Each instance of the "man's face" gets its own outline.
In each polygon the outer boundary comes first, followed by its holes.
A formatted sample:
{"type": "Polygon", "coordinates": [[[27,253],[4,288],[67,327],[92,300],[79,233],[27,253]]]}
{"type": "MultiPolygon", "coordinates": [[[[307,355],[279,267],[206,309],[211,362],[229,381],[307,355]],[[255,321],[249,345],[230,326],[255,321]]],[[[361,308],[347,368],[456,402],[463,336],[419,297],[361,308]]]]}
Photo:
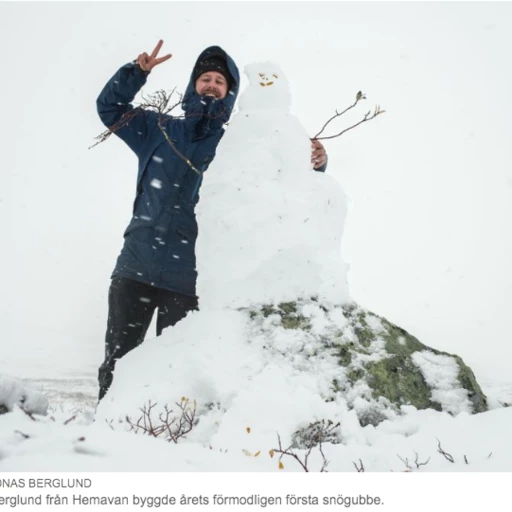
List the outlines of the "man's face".
{"type": "Polygon", "coordinates": [[[197,80],[196,79],[195,88],[198,95],[207,95],[212,96],[218,99],[222,99],[226,97],[228,90],[228,85],[224,76],[220,73],[216,71],[208,71],[208,72],[201,74],[197,80]]]}

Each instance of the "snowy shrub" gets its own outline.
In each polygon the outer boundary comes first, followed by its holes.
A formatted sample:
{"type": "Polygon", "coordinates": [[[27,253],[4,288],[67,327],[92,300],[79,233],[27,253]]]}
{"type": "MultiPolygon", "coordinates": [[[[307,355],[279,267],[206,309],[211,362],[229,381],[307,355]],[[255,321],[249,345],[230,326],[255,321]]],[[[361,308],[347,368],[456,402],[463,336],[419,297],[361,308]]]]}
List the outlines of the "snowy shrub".
{"type": "Polygon", "coordinates": [[[142,416],[134,423],[129,416],[126,416],[126,422],[131,426],[130,430],[137,434],[140,433],[155,437],[161,437],[167,440],[177,443],[179,439],[183,438],[190,432],[197,422],[196,417],[196,409],[197,405],[195,399],[192,403],[187,397],[182,397],[180,402],[175,403],[178,409],[177,414],[165,404],[164,408],[164,412],[159,414],[155,419],[153,409],[158,405],[149,401],[147,406],[141,407],[142,416]]]}
{"type": "Polygon", "coordinates": [[[312,448],[322,443],[326,443],[339,444],[339,432],[338,428],[341,424],[339,422],[335,424],[332,420],[322,420],[311,423],[306,427],[297,430],[292,437],[292,448],[307,449],[312,448]]]}

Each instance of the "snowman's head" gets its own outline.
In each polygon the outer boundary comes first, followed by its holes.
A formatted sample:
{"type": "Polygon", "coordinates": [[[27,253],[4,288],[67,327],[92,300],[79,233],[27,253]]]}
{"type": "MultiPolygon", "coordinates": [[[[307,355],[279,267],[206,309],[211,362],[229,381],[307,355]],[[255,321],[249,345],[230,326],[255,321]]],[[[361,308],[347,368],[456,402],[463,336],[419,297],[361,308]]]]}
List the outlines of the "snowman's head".
{"type": "Polygon", "coordinates": [[[240,110],[268,110],[268,109],[289,111],[291,100],[289,84],[287,79],[280,67],[276,63],[268,62],[256,63],[248,65],[243,69],[249,80],[249,84],[242,94],[240,100],[240,110]]]}

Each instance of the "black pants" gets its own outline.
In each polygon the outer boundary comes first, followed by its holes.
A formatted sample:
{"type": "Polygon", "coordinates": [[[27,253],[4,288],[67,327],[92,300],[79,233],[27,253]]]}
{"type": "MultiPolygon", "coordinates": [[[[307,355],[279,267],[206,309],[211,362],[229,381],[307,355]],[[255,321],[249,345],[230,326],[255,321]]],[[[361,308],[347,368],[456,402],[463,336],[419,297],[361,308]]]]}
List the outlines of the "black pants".
{"type": "Polygon", "coordinates": [[[148,328],[151,322],[155,309],[158,308],[157,319],[157,337],[161,334],[163,329],[174,325],[186,316],[189,311],[198,309],[198,297],[186,295],[155,287],[133,280],[121,277],[113,277],[108,297],[109,307],[108,322],[105,340],[105,360],[99,369],[98,376],[100,389],[99,394],[100,401],[108,390],[112,382],[116,361],[143,342],[148,328]]]}

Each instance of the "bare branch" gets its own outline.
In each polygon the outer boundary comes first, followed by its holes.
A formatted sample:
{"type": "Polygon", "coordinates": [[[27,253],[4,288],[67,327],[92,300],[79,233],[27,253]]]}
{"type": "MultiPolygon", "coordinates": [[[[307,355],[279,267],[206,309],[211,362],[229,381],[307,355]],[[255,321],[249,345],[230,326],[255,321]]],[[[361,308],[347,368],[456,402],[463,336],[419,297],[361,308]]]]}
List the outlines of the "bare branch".
{"type": "Polygon", "coordinates": [[[430,460],[430,456],[426,461],[422,462],[419,462],[419,457],[417,453],[415,452],[414,451],[415,455],[415,462],[416,468],[419,468],[420,466],[427,465],[430,460]]]}
{"type": "Polygon", "coordinates": [[[309,449],[305,458],[304,463],[294,452],[290,451],[291,446],[283,450],[281,440],[279,434],[277,434],[279,447],[278,449],[273,449],[274,452],[282,454],[279,459],[280,460],[282,459],[283,455],[287,455],[293,457],[301,466],[305,472],[309,472],[307,465],[307,459],[312,449],[312,448],[309,449]]]}
{"type": "Polygon", "coordinates": [[[292,438],[293,446],[301,448],[310,448],[326,442],[336,443],[337,439],[336,429],[340,426],[340,422],[335,424],[332,420],[326,420],[324,419],[310,423],[307,427],[299,429],[294,433],[292,438]]]}
{"type": "Polygon", "coordinates": [[[454,459],[451,454],[450,454],[446,452],[442,449],[440,441],[436,438],[438,442],[438,452],[444,456],[449,462],[453,463],[455,462],[454,459]]]}
{"type": "Polygon", "coordinates": [[[188,158],[179,151],[165,130],[164,124],[170,120],[184,117],[182,116],[175,116],[169,115],[172,111],[182,104],[183,96],[177,92],[179,99],[171,104],[171,100],[176,91],[176,87],[168,94],[165,90],[160,90],[148,96],[142,96],[144,102],[134,109],[128,112],[115,124],[96,138],[97,142],[88,149],[90,149],[109,138],[111,134],[128,124],[136,115],[145,115],[147,111],[155,112],[158,116],[158,126],[166,141],[175,153],[198,175],[202,175],[202,172],[196,168],[188,158]]]}
{"type": "Polygon", "coordinates": [[[320,442],[316,444],[311,444],[308,449],[305,455],[303,460],[293,451],[291,450],[291,446],[285,449],[283,449],[281,440],[279,434],[277,433],[279,448],[271,450],[273,457],[273,452],[282,454],[279,458],[280,462],[284,455],[290,456],[296,460],[301,466],[305,472],[310,472],[308,465],[308,461],[314,447],[318,445],[320,453],[322,457],[322,465],[319,472],[328,472],[326,469],[329,463],[323,451],[322,443],[320,442]]]}
{"type": "Polygon", "coordinates": [[[397,457],[403,462],[406,467],[408,471],[412,471],[411,465],[410,467],[407,457],[405,460],[401,457],[401,456],[397,454],[397,457]]]}
{"type": "Polygon", "coordinates": [[[152,111],[158,113],[160,122],[162,116],[170,116],[166,119],[174,118],[169,114],[181,104],[183,97],[180,93],[176,93],[179,99],[174,103],[170,104],[172,98],[176,91],[176,87],[169,93],[161,89],[148,96],[141,95],[144,102],[133,109],[124,114],[118,122],[111,126],[106,131],[95,137],[96,143],[88,148],[91,149],[100,143],[108,139],[110,135],[128,124],[135,116],[144,115],[146,111],[152,111]]]}
{"type": "Polygon", "coordinates": [[[18,430],[15,430],[14,432],[21,435],[24,439],[30,439],[30,435],[24,433],[18,430]]]}
{"type": "Polygon", "coordinates": [[[328,472],[327,469],[326,469],[329,463],[329,462],[325,456],[323,450],[321,442],[319,445],[319,450],[322,456],[322,458],[323,462],[321,467],[320,472],[328,472]]]}
{"type": "Polygon", "coordinates": [[[66,420],[63,424],[63,425],[67,425],[71,422],[75,420],[77,415],[76,414],[72,416],[66,420]]]}
{"type": "Polygon", "coordinates": [[[353,464],[358,472],[365,472],[365,469],[363,463],[361,459],[359,459],[359,467],[356,462],[353,462],[353,464]]]}
{"type": "Polygon", "coordinates": [[[136,433],[142,433],[154,437],[158,437],[164,434],[168,441],[176,442],[190,432],[195,425],[196,401],[191,402],[187,399],[184,396],[179,403],[175,403],[181,411],[175,416],[171,416],[173,410],[169,409],[167,405],[164,408],[164,413],[160,413],[158,417],[159,423],[155,424],[152,416],[154,407],[158,404],[153,404],[149,401],[147,406],[141,407],[142,416],[138,419],[136,423],[132,422],[129,416],[126,416],[126,422],[131,426],[130,430],[136,433]]]}
{"type": "Polygon", "coordinates": [[[182,104],[183,96],[182,94],[176,92],[176,87],[169,93],[163,90],[159,90],[148,96],[141,94],[141,98],[145,101],[138,106],[145,110],[152,110],[161,115],[168,115],[177,107],[182,104]],[[178,95],[178,101],[171,105],[170,104],[172,98],[175,93],[178,95]]]}
{"type": "Polygon", "coordinates": [[[356,99],[352,105],[351,105],[341,112],[335,111],[335,115],[330,118],[324,125],[320,131],[313,137],[313,139],[317,139],[323,132],[325,129],[334,119],[343,115],[350,110],[354,108],[361,99],[366,99],[366,96],[360,91],[356,94],[356,99]]]}
{"type": "Polygon", "coordinates": [[[190,160],[183,155],[177,148],[172,141],[166,132],[162,125],[162,120],[163,119],[159,118],[158,125],[164,136],[164,137],[175,153],[195,172],[200,175],[202,175],[202,172],[195,167],[190,160]]]}
{"type": "Polygon", "coordinates": [[[315,138],[318,140],[326,140],[336,138],[340,136],[348,131],[353,129],[362,124],[373,119],[386,111],[380,109],[377,105],[374,111],[372,115],[369,110],[365,115],[362,120],[347,128],[341,131],[335,135],[315,138]]]}
{"type": "MultiPolygon", "coordinates": [[[[164,424],[169,435],[169,439],[176,443],[177,443],[179,439],[183,437],[191,431],[195,424],[195,417],[197,404],[195,400],[193,402],[193,407],[187,398],[182,398],[181,402],[176,404],[181,411],[181,414],[170,422],[166,421],[164,424]],[[176,423],[177,421],[177,426],[173,431],[170,427],[176,423]]],[[[167,419],[171,411],[168,411],[166,406],[167,419]]]]}
{"type": "Polygon", "coordinates": [[[135,116],[144,114],[144,110],[140,107],[129,111],[122,116],[120,120],[96,137],[94,139],[98,141],[87,149],[91,149],[108,139],[112,133],[114,133],[121,128],[127,125],[135,116]]]}
{"type": "MultiPolygon", "coordinates": [[[[419,460],[419,456],[417,452],[414,452],[415,456],[414,465],[415,463],[416,469],[419,469],[422,465],[427,465],[430,460],[430,456],[426,461],[420,462],[419,460]]],[[[409,462],[408,458],[403,459],[400,455],[397,454],[398,458],[403,462],[406,467],[406,471],[412,471],[413,469],[409,463],[409,462]]]]}
{"type": "Polygon", "coordinates": [[[31,412],[29,412],[22,407],[19,408],[33,421],[37,421],[36,419],[31,412]]]}
{"type": "Polygon", "coordinates": [[[311,140],[325,140],[339,137],[340,136],[348,131],[353,129],[361,124],[371,120],[381,114],[385,112],[385,111],[381,109],[379,105],[376,106],[372,115],[371,111],[368,111],[363,118],[363,119],[351,126],[341,131],[335,135],[321,137],[321,135],[329,124],[335,119],[342,116],[347,112],[354,108],[360,101],[366,99],[366,95],[359,91],[356,96],[355,102],[344,110],[339,113],[337,109],[334,115],[326,122],[322,128],[311,140]]]}

